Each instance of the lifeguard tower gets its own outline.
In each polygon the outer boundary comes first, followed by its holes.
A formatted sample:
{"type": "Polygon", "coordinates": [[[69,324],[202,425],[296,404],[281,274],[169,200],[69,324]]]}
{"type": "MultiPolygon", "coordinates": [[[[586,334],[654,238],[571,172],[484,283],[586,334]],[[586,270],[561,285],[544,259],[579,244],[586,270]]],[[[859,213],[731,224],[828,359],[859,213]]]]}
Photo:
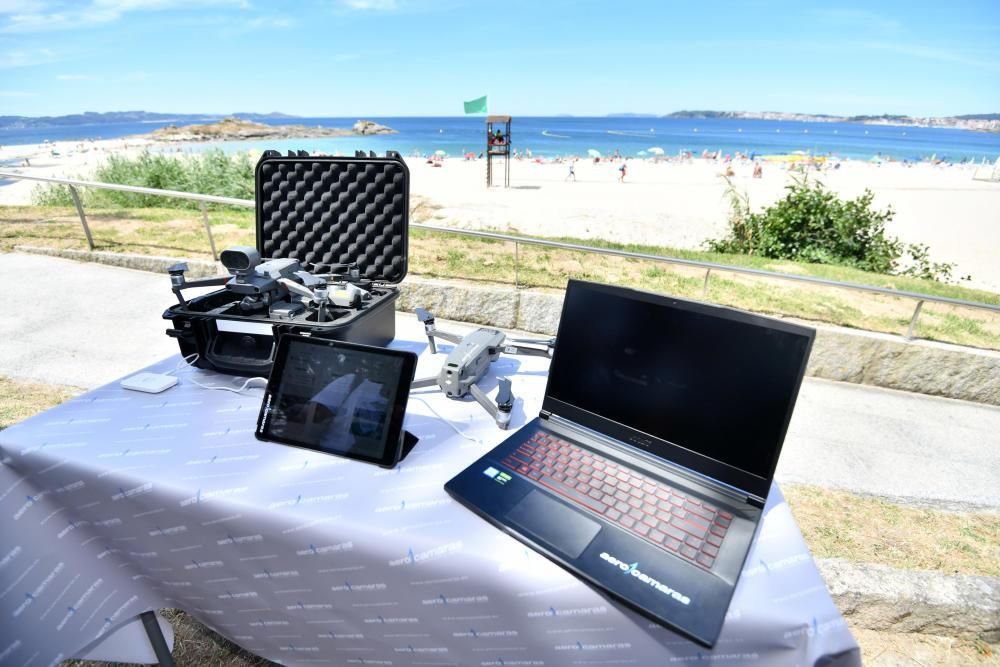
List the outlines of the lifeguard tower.
{"type": "Polygon", "coordinates": [[[494,186],[494,159],[502,161],[503,179],[503,187],[510,187],[511,124],[512,116],[493,115],[486,118],[487,130],[487,166],[486,183],[488,188],[494,186]]]}

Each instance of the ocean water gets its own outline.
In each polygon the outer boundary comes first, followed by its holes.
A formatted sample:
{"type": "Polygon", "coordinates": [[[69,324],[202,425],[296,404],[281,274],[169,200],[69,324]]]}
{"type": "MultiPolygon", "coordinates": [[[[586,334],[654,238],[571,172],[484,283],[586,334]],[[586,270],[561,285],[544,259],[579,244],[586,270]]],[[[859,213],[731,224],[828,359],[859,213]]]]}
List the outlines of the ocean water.
{"type": "MultiPolygon", "coordinates": [[[[616,153],[632,157],[653,147],[662,148],[666,156],[686,150],[699,154],[705,150],[712,152],[772,154],[799,151],[857,159],[869,159],[877,155],[903,160],[922,160],[932,156],[949,161],[980,160],[995,161],[1000,155],[1000,135],[943,128],[903,127],[838,123],[728,119],[695,119],[591,117],[514,117],[512,125],[512,147],[539,157],[586,155],[588,150],[596,150],[606,156],[616,153]]],[[[486,150],[485,120],[480,116],[455,117],[417,117],[369,118],[398,130],[399,134],[363,137],[314,138],[273,141],[226,142],[222,144],[200,144],[185,149],[200,151],[218,147],[228,152],[263,149],[320,151],[332,154],[352,154],[356,150],[377,151],[395,150],[405,155],[428,155],[440,150],[454,157],[486,150]]],[[[66,126],[62,127],[0,130],[0,145],[35,144],[48,140],[111,139],[146,133],[168,124],[157,122],[66,126]]],[[[301,118],[265,121],[271,124],[291,123],[327,127],[350,127],[357,118],[301,118]]]]}

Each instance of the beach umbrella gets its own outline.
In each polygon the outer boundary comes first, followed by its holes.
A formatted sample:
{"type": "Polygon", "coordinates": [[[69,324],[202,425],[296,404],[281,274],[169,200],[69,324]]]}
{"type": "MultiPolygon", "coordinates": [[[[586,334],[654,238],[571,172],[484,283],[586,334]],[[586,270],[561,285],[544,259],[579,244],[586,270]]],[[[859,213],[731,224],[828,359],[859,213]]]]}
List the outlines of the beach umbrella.
{"type": "Polygon", "coordinates": [[[588,148],[587,153],[589,157],[597,158],[601,157],[601,153],[598,151],[594,149],[589,149],[588,148]]]}
{"type": "Polygon", "coordinates": [[[447,155],[446,151],[442,150],[443,149],[437,149],[434,154],[442,157],[447,155]]]}
{"type": "Polygon", "coordinates": [[[662,148],[658,147],[652,147],[648,149],[648,153],[655,155],[662,155],[664,154],[664,150],[662,148]]]}

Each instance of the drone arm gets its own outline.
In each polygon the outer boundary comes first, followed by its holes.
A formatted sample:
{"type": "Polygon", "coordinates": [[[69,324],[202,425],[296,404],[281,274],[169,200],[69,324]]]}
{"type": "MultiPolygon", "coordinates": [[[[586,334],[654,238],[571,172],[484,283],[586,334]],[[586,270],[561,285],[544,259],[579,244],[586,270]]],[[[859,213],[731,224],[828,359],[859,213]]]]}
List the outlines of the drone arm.
{"type": "Polygon", "coordinates": [[[433,355],[437,353],[435,338],[441,338],[458,345],[461,341],[461,337],[437,330],[435,326],[435,319],[432,313],[422,308],[416,308],[416,313],[418,320],[424,324],[425,332],[428,338],[430,351],[433,355]]]}
{"type": "Polygon", "coordinates": [[[454,344],[459,344],[462,340],[461,336],[447,332],[442,331],[432,327],[430,331],[428,331],[428,335],[445,340],[454,344]]]}
{"type": "Polygon", "coordinates": [[[218,286],[226,284],[230,280],[231,276],[218,276],[214,277],[190,281],[185,281],[182,287],[185,288],[211,286],[218,286]]]}
{"type": "Polygon", "coordinates": [[[186,306],[187,302],[182,295],[182,290],[187,288],[211,286],[220,286],[226,284],[230,278],[229,276],[219,276],[191,281],[187,281],[184,276],[184,271],[188,270],[186,264],[173,265],[169,270],[172,284],[172,290],[179,302],[181,306],[186,306]]]}
{"type": "Polygon", "coordinates": [[[288,291],[313,300],[318,302],[318,297],[313,291],[301,284],[286,278],[280,278],[276,281],[285,287],[288,291]]]}
{"type": "Polygon", "coordinates": [[[509,354],[527,356],[551,357],[552,351],[552,347],[550,346],[545,348],[525,347],[516,345],[506,344],[500,350],[505,354],[509,354]]]}
{"type": "Polygon", "coordinates": [[[476,385],[473,384],[469,386],[469,392],[475,399],[494,419],[498,419],[499,411],[497,407],[483,391],[476,385]]]}
{"type": "Polygon", "coordinates": [[[511,411],[513,406],[514,398],[510,390],[510,380],[506,378],[499,378],[500,385],[497,396],[496,402],[491,401],[489,397],[475,384],[470,385],[469,391],[475,399],[494,419],[500,429],[504,430],[508,428],[511,418],[511,411]]]}
{"type": "Polygon", "coordinates": [[[432,376],[428,377],[415,379],[410,386],[411,390],[421,388],[436,386],[438,380],[437,376],[432,376]]]}

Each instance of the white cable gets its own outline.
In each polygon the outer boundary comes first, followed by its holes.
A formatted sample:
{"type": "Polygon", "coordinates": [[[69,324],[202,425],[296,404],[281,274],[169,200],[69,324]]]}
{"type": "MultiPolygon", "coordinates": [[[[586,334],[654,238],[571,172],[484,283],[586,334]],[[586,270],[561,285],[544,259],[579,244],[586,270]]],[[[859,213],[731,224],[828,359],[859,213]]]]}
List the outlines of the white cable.
{"type": "Polygon", "coordinates": [[[251,382],[258,381],[263,381],[265,385],[268,381],[268,378],[260,377],[250,377],[238,388],[229,387],[217,385],[205,385],[191,378],[186,378],[186,380],[202,388],[213,390],[224,390],[239,394],[242,393],[248,389],[251,382]]]}
{"type": "Polygon", "coordinates": [[[183,357],[174,369],[163,374],[172,375],[185,368],[194,368],[194,364],[200,356],[200,354],[196,352],[183,357]]]}
{"type": "MultiPolygon", "coordinates": [[[[190,377],[184,379],[202,388],[212,390],[222,390],[240,394],[246,391],[251,383],[255,381],[262,381],[266,385],[269,379],[265,377],[252,377],[245,380],[242,385],[238,388],[216,385],[205,385],[190,377]]],[[[186,368],[191,369],[198,369],[194,364],[200,356],[199,353],[192,353],[182,358],[181,362],[171,371],[165,374],[170,375],[186,368]]]]}
{"type": "Polygon", "coordinates": [[[449,425],[457,434],[465,439],[479,444],[483,444],[481,440],[472,437],[460,430],[458,428],[452,421],[444,417],[439,413],[425,400],[420,396],[411,396],[411,399],[419,400],[422,403],[439,419],[449,425]]]}

